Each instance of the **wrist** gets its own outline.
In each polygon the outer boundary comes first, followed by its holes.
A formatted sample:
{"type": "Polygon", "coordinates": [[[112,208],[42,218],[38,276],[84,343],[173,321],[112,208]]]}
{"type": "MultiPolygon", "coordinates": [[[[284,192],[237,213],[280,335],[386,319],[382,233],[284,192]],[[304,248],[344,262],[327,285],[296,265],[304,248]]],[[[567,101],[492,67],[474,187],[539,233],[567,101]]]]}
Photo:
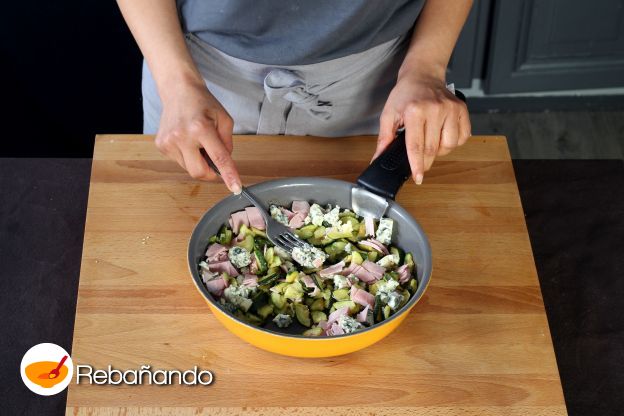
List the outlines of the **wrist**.
{"type": "Polygon", "coordinates": [[[445,83],[446,78],[446,70],[447,64],[433,60],[423,59],[409,59],[406,57],[398,72],[398,80],[407,79],[427,79],[445,83]]]}
{"type": "Polygon", "coordinates": [[[168,68],[154,77],[162,102],[170,100],[169,98],[177,95],[182,91],[188,90],[190,88],[195,89],[200,87],[205,88],[204,80],[193,64],[187,65],[183,64],[168,68]]]}

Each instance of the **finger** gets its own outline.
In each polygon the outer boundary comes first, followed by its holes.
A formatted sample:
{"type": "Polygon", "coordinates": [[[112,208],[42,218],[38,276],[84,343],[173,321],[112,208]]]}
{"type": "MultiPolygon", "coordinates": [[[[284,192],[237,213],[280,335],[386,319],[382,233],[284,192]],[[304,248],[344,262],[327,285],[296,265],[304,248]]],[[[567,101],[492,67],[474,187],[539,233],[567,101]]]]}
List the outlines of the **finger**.
{"type": "Polygon", "coordinates": [[[467,108],[466,104],[463,104],[460,110],[459,119],[459,132],[458,145],[463,145],[468,139],[471,135],[471,126],[469,114],[467,108]]]}
{"type": "Polygon", "coordinates": [[[376,149],[371,161],[376,159],[387,147],[395,138],[396,130],[397,126],[395,114],[387,112],[382,112],[380,119],[380,126],[376,149]]]}
{"type": "Polygon", "coordinates": [[[406,147],[414,181],[419,185],[422,183],[424,175],[424,146],[425,136],[424,132],[425,126],[424,117],[421,116],[419,112],[411,111],[410,114],[406,114],[405,121],[405,127],[406,147]]]}
{"type": "Polygon", "coordinates": [[[219,171],[224,182],[230,191],[237,194],[241,193],[241,181],[233,160],[232,159],[230,153],[225,146],[218,135],[216,130],[210,131],[210,128],[206,134],[200,136],[199,141],[219,171]]]}
{"type": "Polygon", "coordinates": [[[202,155],[199,148],[195,146],[189,145],[181,148],[181,153],[183,157],[186,169],[192,178],[202,180],[215,180],[217,176],[209,167],[207,162],[202,155]]]}
{"type": "Polygon", "coordinates": [[[233,149],[233,142],[232,138],[233,126],[233,121],[229,114],[225,113],[219,113],[217,116],[217,131],[225,147],[231,155],[233,149]]]}
{"type": "Polygon", "coordinates": [[[458,142],[459,138],[459,126],[458,113],[452,110],[447,116],[443,124],[440,145],[438,150],[437,155],[442,156],[448,154],[457,147],[458,142]]]}
{"type": "Polygon", "coordinates": [[[439,110],[435,110],[436,112],[428,116],[425,122],[425,132],[424,155],[424,165],[425,171],[429,170],[432,165],[439,148],[441,139],[443,120],[439,118],[439,110]]]}

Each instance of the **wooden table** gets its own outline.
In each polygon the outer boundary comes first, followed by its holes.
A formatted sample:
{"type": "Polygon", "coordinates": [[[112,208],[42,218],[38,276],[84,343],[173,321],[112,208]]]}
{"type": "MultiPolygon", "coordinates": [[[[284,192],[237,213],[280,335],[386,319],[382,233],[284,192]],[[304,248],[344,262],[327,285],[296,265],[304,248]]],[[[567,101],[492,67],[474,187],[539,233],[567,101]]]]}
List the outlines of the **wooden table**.
{"type": "MultiPolygon", "coordinates": [[[[186,370],[196,365],[214,371],[215,379],[213,386],[122,386],[70,385],[68,400],[68,414],[225,414],[248,415],[298,414],[348,415],[379,414],[440,415],[558,415],[566,413],[558,372],[524,218],[506,141],[503,137],[473,137],[464,147],[437,161],[420,188],[409,181],[402,189],[397,200],[422,224],[432,243],[434,272],[429,290],[397,331],[370,348],[345,356],[326,359],[298,359],[274,355],[246,344],[225,330],[213,317],[191,281],[186,264],[187,240],[197,220],[208,208],[228,194],[223,185],[192,181],[175,163],[164,159],[153,146],[151,136],[98,136],[93,161],[72,355],[74,362],[101,368],[136,369],[145,363],[155,368],[186,370]]],[[[374,149],[374,138],[250,137],[235,137],[235,159],[246,185],[282,176],[327,176],[352,181],[365,168],[374,149]]]]}

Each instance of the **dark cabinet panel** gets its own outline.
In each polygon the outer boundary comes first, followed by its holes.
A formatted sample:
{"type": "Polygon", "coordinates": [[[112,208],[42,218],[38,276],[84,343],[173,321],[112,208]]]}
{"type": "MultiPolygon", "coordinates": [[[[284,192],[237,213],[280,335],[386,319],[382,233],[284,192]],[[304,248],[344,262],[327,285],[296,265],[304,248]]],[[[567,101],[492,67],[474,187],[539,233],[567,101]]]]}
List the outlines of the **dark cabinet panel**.
{"type": "Polygon", "coordinates": [[[624,0],[499,0],[495,2],[490,54],[485,85],[487,93],[506,93],[624,86],[624,0]]]}
{"type": "Polygon", "coordinates": [[[463,88],[471,87],[472,79],[482,77],[483,62],[484,58],[489,16],[489,12],[491,4],[491,0],[475,0],[473,6],[461,33],[448,66],[447,75],[447,80],[454,83],[456,87],[463,88]]]}

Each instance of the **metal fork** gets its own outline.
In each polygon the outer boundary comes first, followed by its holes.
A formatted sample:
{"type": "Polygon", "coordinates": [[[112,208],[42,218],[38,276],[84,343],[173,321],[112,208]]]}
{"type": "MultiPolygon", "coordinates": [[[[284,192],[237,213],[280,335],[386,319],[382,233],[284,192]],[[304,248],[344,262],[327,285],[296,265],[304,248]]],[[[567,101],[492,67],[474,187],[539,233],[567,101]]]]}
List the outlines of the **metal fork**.
{"type": "MultiPolygon", "coordinates": [[[[286,226],[276,220],[268,214],[268,210],[264,207],[263,203],[256,198],[252,193],[248,191],[246,187],[241,186],[241,194],[247,198],[254,206],[258,208],[266,223],[266,233],[270,242],[290,253],[296,247],[303,248],[309,246],[308,242],[303,241],[286,226]]],[[[202,148],[201,152],[211,169],[220,176],[221,176],[220,172],[214,163],[202,148]]]]}

